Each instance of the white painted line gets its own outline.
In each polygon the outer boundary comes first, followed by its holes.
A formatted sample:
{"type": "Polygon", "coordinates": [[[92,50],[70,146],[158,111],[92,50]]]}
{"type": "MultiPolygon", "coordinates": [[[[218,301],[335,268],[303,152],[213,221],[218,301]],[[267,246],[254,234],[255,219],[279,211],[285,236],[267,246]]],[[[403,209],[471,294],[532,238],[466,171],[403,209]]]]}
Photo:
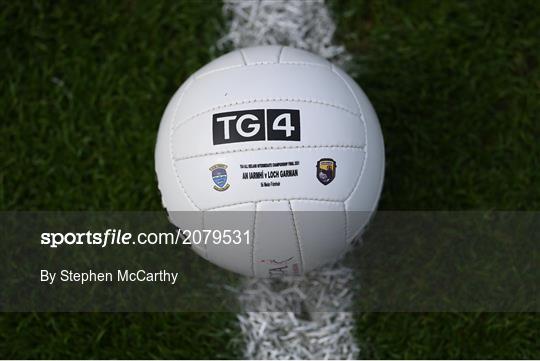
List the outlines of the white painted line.
{"type": "Polygon", "coordinates": [[[244,284],[238,295],[240,303],[247,311],[237,315],[244,338],[246,347],[243,357],[251,359],[358,359],[359,349],[354,338],[354,319],[350,309],[353,297],[352,287],[354,280],[353,271],[338,263],[309,273],[304,279],[284,279],[279,281],[251,279],[244,284]],[[283,312],[254,312],[249,310],[276,310],[287,310],[283,312]],[[318,312],[315,310],[327,310],[332,308],[332,312],[318,312]]]}
{"type": "Polygon", "coordinates": [[[350,57],[343,46],[334,44],[333,39],[336,26],[323,0],[303,1],[278,1],[272,0],[244,1],[224,0],[223,10],[226,17],[231,19],[229,23],[228,31],[216,44],[219,49],[230,46],[234,48],[239,48],[260,45],[288,45],[298,48],[307,50],[320,55],[338,65],[345,66],[350,57]]]}

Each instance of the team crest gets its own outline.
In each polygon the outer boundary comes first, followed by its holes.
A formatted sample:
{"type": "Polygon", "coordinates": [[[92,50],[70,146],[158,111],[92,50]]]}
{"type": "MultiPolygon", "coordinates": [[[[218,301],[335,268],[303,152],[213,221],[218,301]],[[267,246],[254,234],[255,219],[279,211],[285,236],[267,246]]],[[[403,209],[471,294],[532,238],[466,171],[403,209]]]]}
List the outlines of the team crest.
{"type": "Polygon", "coordinates": [[[317,178],[323,185],[327,185],[332,182],[335,177],[336,171],[336,163],[333,159],[327,158],[322,158],[317,163],[317,169],[316,174],[317,178]]]}
{"type": "Polygon", "coordinates": [[[226,168],[227,170],[227,165],[223,164],[216,164],[209,168],[211,172],[212,179],[214,183],[215,184],[213,188],[217,191],[223,191],[227,190],[230,186],[227,182],[228,178],[226,168]]]}

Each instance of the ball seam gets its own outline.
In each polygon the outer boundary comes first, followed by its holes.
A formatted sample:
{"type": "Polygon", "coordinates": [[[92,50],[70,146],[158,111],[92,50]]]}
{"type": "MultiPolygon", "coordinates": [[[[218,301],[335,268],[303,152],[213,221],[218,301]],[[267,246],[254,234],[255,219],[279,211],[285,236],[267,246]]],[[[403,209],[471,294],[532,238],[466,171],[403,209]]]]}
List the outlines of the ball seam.
{"type": "Polygon", "coordinates": [[[234,69],[257,66],[274,65],[286,65],[299,66],[314,67],[318,67],[327,69],[331,69],[329,65],[323,64],[310,63],[298,61],[286,61],[277,63],[268,61],[262,61],[258,62],[254,62],[249,64],[243,64],[233,65],[211,70],[200,74],[195,75],[195,80],[205,77],[209,75],[229,70],[234,69]]]}
{"type": "MultiPolygon", "coordinates": [[[[288,201],[296,201],[294,200],[309,201],[321,202],[332,203],[343,203],[343,200],[338,199],[324,198],[297,197],[291,198],[275,198],[261,199],[256,201],[256,203],[261,202],[265,202],[288,201]]],[[[222,208],[225,208],[238,205],[253,203],[255,201],[244,201],[242,202],[237,202],[219,206],[212,207],[204,209],[201,209],[201,211],[211,211],[222,208]]]]}
{"type": "MultiPolygon", "coordinates": [[[[259,202],[254,202],[255,208],[254,212],[253,231],[251,253],[251,265],[253,277],[256,277],[255,264],[255,250],[256,234],[256,230],[257,210],[257,206],[259,202]]],[[[251,203],[253,202],[249,202],[247,203],[251,203]]]]}
{"type": "Polygon", "coordinates": [[[293,228],[294,228],[295,234],[297,241],[298,250],[299,254],[299,259],[301,267],[301,274],[304,273],[304,269],[305,269],[303,258],[303,253],[300,238],[297,225],[296,219],[293,212],[292,205],[290,200],[288,200],[288,204],[291,216],[293,228]]]}
{"type": "Polygon", "coordinates": [[[225,154],[247,152],[253,151],[276,150],[301,149],[315,149],[319,148],[330,149],[334,148],[339,149],[345,149],[364,150],[365,146],[359,145],[358,146],[354,145],[301,145],[297,146],[271,146],[259,147],[240,149],[235,149],[223,151],[210,152],[179,157],[172,158],[176,161],[178,161],[196,158],[200,158],[208,156],[225,154]]]}
{"type": "Polygon", "coordinates": [[[193,78],[190,78],[188,83],[185,88],[180,95],[177,103],[174,110],[171,123],[169,138],[169,146],[170,158],[172,162],[172,165],[174,173],[181,190],[189,201],[197,210],[201,210],[194,202],[189,195],[185,190],[176,166],[176,161],[174,160],[173,149],[174,122],[181,102],[184,95],[190,87],[194,82],[193,78]]]}

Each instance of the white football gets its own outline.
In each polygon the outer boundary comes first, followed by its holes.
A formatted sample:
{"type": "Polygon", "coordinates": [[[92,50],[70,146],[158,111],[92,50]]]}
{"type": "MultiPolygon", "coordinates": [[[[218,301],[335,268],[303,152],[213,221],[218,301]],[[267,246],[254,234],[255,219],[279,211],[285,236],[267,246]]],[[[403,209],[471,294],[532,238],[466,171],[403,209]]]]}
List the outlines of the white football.
{"type": "Polygon", "coordinates": [[[191,245],[198,254],[217,265],[240,274],[258,277],[269,277],[302,274],[341,256],[361,233],[377,205],[384,179],[384,147],[382,133],[375,111],[361,88],[343,71],[323,58],[300,49],[278,46],[263,46],[236,50],[214,60],[189,77],[171,99],[161,120],[155,154],[156,171],[163,204],[172,222],[181,229],[249,229],[248,240],[235,245],[209,241],[191,245]],[[223,217],[231,211],[236,211],[240,217],[223,217]]]}

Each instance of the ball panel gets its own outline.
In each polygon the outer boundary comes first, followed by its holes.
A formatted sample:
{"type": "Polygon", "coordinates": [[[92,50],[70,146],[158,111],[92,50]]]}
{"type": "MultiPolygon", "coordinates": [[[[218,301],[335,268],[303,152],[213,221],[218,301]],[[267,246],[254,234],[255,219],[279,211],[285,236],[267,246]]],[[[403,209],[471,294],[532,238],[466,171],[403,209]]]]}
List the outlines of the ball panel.
{"type": "Polygon", "coordinates": [[[258,63],[264,63],[269,62],[274,63],[278,63],[279,56],[283,47],[275,44],[270,46],[260,46],[245,48],[238,51],[242,54],[246,65],[250,65],[258,63]]]}
{"type": "Polygon", "coordinates": [[[349,220],[348,241],[352,241],[357,236],[361,233],[362,229],[366,226],[376,210],[382,188],[384,177],[385,158],[383,137],[378,118],[373,107],[364,92],[353,79],[340,69],[335,66],[335,70],[340,76],[350,87],[359,105],[366,127],[366,157],[363,170],[358,182],[345,202],[345,206],[347,211],[349,220]]]}
{"type": "Polygon", "coordinates": [[[182,103],[175,115],[174,126],[176,127],[197,115],[214,110],[224,111],[237,103],[245,103],[245,109],[254,109],[248,105],[250,101],[263,100],[269,101],[273,99],[314,101],[340,108],[354,114],[358,114],[356,101],[343,81],[331,70],[317,66],[277,64],[268,64],[265,65],[244,66],[211,73],[194,81],[189,90],[184,96],[182,103]]]}
{"type": "Polygon", "coordinates": [[[326,67],[331,68],[331,64],[325,59],[319,56],[300,49],[293,48],[289,47],[284,47],[281,52],[280,57],[280,63],[304,63],[326,67]]]}
{"type": "Polygon", "coordinates": [[[261,202],[257,203],[257,211],[255,223],[253,250],[253,256],[255,275],[258,277],[275,277],[299,275],[303,272],[301,256],[296,231],[296,226],[290,210],[290,205],[288,201],[278,201],[274,202],[261,202]]]}
{"type": "Polygon", "coordinates": [[[244,62],[241,53],[238,51],[234,51],[221,56],[204,66],[192,75],[193,79],[198,79],[199,77],[204,76],[212,72],[223,70],[232,67],[239,66],[243,66],[244,62]]]}
{"type": "Polygon", "coordinates": [[[176,174],[172,160],[170,141],[171,128],[173,119],[173,115],[191,83],[191,79],[189,79],[177,91],[169,103],[165,111],[159,128],[155,151],[155,169],[158,179],[158,187],[161,193],[163,206],[169,210],[198,210],[197,206],[193,203],[185,192],[183,186],[180,182],[176,174]]]}
{"type": "Polygon", "coordinates": [[[253,276],[253,232],[255,224],[255,203],[245,204],[221,208],[218,210],[205,212],[203,229],[208,230],[218,230],[223,241],[218,243],[214,242],[208,242],[206,246],[206,252],[208,260],[219,266],[228,270],[248,276],[253,276]],[[228,241],[225,236],[225,231],[236,239],[232,232],[236,230],[240,231],[240,243],[236,244],[226,244],[228,241]],[[245,237],[244,231],[249,231],[249,238],[245,237]]]}
{"type": "Polygon", "coordinates": [[[268,200],[293,199],[305,199],[343,201],[348,196],[358,180],[364,156],[363,150],[355,148],[301,148],[299,149],[263,150],[223,154],[180,160],[176,161],[177,174],[186,190],[197,206],[203,210],[240,203],[268,200]],[[331,159],[336,163],[335,177],[327,185],[321,182],[317,169],[317,163],[322,159],[331,159]],[[215,165],[226,165],[226,181],[220,186],[215,184],[211,169],[215,165]]]}
{"type": "Polygon", "coordinates": [[[351,87],[359,103],[366,126],[367,143],[366,146],[366,159],[361,177],[354,190],[346,201],[347,210],[351,210],[370,211],[375,210],[382,189],[385,161],[384,146],[381,128],[376,114],[366,95],[356,83],[346,74],[340,70],[342,76],[351,87]]]}
{"type": "Polygon", "coordinates": [[[346,217],[343,202],[337,202],[305,201],[300,200],[298,201],[291,201],[291,207],[293,211],[298,232],[299,242],[304,264],[304,271],[307,272],[326,263],[337,259],[343,252],[347,245],[345,241],[346,233],[346,217]]]}
{"type": "MultiPolygon", "coordinates": [[[[255,141],[219,144],[213,145],[212,118],[212,113],[205,113],[189,121],[174,129],[171,137],[173,156],[178,159],[216,153],[236,151],[266,147],[272,148],[307,146],[313,147],[318,146],[330,146],[363,147],[365,139],[365,130],[363,124],[356,116],[344,111],[324,105],[312,103],[288,102],[256,102],[251,104],[231,106],[219,112],[239,111],[247,108],[258,109],[299,109],[301,137],[299,141],[255,141]]],[[[234,129],[235,123],[231,122],[229,126],[234,129]]],[[[260,124],[264,128],[264,121],[260,124]]],[[[268,124],[271,128],[273,124],[268,124]]]]}

